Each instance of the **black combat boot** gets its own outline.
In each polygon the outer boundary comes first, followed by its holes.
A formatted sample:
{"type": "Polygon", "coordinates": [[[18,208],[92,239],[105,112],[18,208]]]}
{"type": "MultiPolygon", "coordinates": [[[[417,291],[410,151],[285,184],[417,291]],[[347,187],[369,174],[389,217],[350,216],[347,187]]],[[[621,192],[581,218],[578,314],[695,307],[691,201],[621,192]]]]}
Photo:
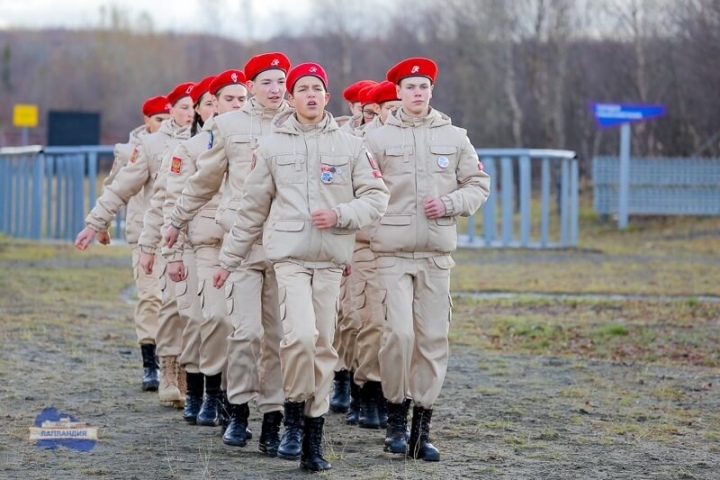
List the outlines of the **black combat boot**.
{"type": "Polygon", "coordinates": [[[278,411],[274,412],[269,412],[264,414],[262,423],[260,440],[259,441],[259,450],[267,455],[271,457],[277,456],[280,439],[279,431],[283,416],[282,412],[278,411]]]}
{"type": "Polygon", "coordinates": [[[304,414],[305,402],[292,402],[286,400],[284,404],[284,422],[285,430],[279,446],[277,456],[283,459],[290,460],[298,460],[300,457],[304,431],[304,414]]]}
{"type": "Polygon", "coordinates": [[[159,381],[158,370],[159,368],[155,354],[156,348],[154,344],[143,344],[141,347],[141,351],[143,362],[144,372],[142,382],[142,391],[157,391],[159,387],[159,381]]]}
{"type": "Polygon", "coordinates": [[[350,403],[350,372],[344,369],[334,373],[333,389],[333,393],[330,400],[330,411],[338,413],[344,413],[348,411],[350,403]]]}
{"type": "Polygon", "coordinates": [[[376,429],[380,428],[380,423],[378,411],[378,398],[382,393],[379,382],[367,381],[362,388],[361,395],[362,401],[359,419],[359,424],[361,428],[376,429]]]}
{"type": "Polygon", "coordinates": [[[354,381],[354,377],[351,371],[350,385],[351,391],[349,409],[346,418],[347,424],[354,425],[358,423],[360,414],[361,406],[361,389],[354,381]]]}
{"type": "Polygon", "coordinates": [[[416,459],[435,462],[440,460],[440,454],[437,448],[430,443],[429,436],[432,413],[432,409],[426,409],[422,407],[414,406],[413,412],[410,441],[408,447],[410,456],[416,459]]]}
{"type": "Polygon", "coordinates": [[[240,405],[229,404],[229,422],[223,434],[222,439],[224,444],[232,446],[242,447],[246,446],[248,438],[247,434],[247,430],[249,415],[249,408],[247,403],[240,405]]]}
{"type": "Polygon", "coordinates": [[[397,454],[407,454],[407,426],[408,402],[397,403],[386,402],[388,414],[388,418],[386,430],[386,437],[384,441],[384,451],[397,454]]]}
{"type": "Polygon", "coordinates": [[[206,426],[217,426],[221,424],[221,411],[223,407],[223,393],[221,389],[221,380],[222,374],[218,374],[205,377],[205,386],[206,394],[200,410],[197,416],[197,425],[206,426]]]}
{"type": "Polygon", "coordinates": [[[377,393],[378,415],[380,426],[380,428],[386,428],[388,420],[388,411],[387,402],[384,396],[382,388],[382,383],[380,382],[377,393]]]}
{"type": "Polygon", "coordinates": [[[331,464],[323,458],[322,451],[323,430],[324,422],[324,417],[305,417],[305,434],[302,443],[301,468],[314,472],[320,472],[332,469],[331,464]]]}
{"type": "Polygon", "coordinates": [[[201,373],[194,373],[186,372],[186,379],[187,387],[184,410],[183,411],[183,419],[190,424],[196,424],[197,415],[200,410],[203,401],[204,379],[204,375],[201,373]]]}

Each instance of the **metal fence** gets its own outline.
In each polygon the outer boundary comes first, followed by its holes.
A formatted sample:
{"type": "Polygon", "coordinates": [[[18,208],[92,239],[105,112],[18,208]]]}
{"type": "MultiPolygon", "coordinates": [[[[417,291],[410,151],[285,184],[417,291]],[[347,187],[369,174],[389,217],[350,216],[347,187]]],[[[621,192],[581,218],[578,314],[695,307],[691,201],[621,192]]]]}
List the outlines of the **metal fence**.
{"type": "Polygon", "coordinates": [[[459,244],[464,247],[495,247],[550,248],[576,246],[578,242],[579,197],[579,167],[575,152],[563,150],[523,149],[477,149],[478,154],[492,180],[492,193],[482,209],[482,229],[478,233],[475,216],[468,218],[466,234],[460,235],[459,244]]]}
{"type": "MultiPolygon", "coordinates": [[[[558,150],[509,149],[479,149],[478,154],[492,180],[492,193],[482,209],[482,218],[468,217],[465,232],[459,235],[459,246],[464,247],[511,247],[544,248],[575,246],[578,241],[578,163],[574,152],[558,150]]],[[[83,219],[95,203],[99,192],[98,165],[101,156],[112,156],[113,146],[91,146],[87,147],[36,147],[0,149],[0,232],[11,236],[38,239],[42,238],[71,240],[84,226],[83,219]]],[[[116,220],[115,237],[122,237],[124,232],[121,212],[116,220]]]]}
{"type": "MultiPolygon", "coordinates": [[[[631,158],[629,175],[630,185],[627,205],[625,209],[629,214],[652,215],[720,215],[720,159],[708,158],[669,158],[631,158]]],[[[619,213],[619,157],[600,156],[593,158],[594,210],[601,214],[619,213]]]]}
{"type": "Polygon", "coordinates": [[[63,147],[48,147],[32,146],[0,149],[0,233],[16,237],[36,239],[61,239],[72,240],[84,226],[84,216],[94,204],[97,198],[98,172],[99,159],[103,156],[112,156],[113,146],[63,147]]]}

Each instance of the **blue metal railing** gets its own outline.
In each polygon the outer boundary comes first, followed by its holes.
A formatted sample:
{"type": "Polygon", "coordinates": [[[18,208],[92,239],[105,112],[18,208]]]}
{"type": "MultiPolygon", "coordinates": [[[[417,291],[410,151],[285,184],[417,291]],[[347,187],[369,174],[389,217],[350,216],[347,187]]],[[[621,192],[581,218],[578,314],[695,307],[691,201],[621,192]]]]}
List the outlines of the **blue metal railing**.
{"type": "Polygon", "coordinates": [[[466,235],[460,235],[459,244],[464,247],[503,247],[546,248],[576,246],[578,242],[579,196],[579,167],[575,152],[563,150],[525,149],[478,149],[477,153],[492,181],[491,194],[482,209],[482,236],[477,235],[475,217],[468,218],[466,235]],[[533,187],[539,188],[540,210],[536,219],[533,215],[533,187]],[[551,200],[553,192],[557,199],[554,210],[551,200]],[[519,222],[519,233],[514,227],[519,222]],[[537,231],[533,237],[533,225],[537,231]],[[533,175],[539,175],[539,182],[533,175]],[[556,225],[556,232],[551,228],[556,225]],[[553,222],[555,216],[560,217],[553,222]]]}
{"type": "MultiPolygon", "coordinates": [[[[561,150],[505,149],[478,149],[478,154],[492,180],[492,193],[482,209],[482,229],[477,228],[478,219],[474,216],[467,218],[467,233],[459,235],[459,246],[464,247],[504,247],[545,248],[575,246],[578,241],[578,162],[574,152],[561,150]],[[533,188],[539,188],[540,209],[533,211],[533,188]],[[558,201],[552,203],[553,194],[558,201]]],[[[0,149],[0,232],[11,236],[37,239],[48,238],[72,240],[84,226],[84,216],[94,206],[99,193],[98,180],[98,162],[102,155],[112,155],[113,146],[61,147],[34,147],[0,149]]],[[[114,236],[124,238],[123,211],[117,216],[114,236]]]]}

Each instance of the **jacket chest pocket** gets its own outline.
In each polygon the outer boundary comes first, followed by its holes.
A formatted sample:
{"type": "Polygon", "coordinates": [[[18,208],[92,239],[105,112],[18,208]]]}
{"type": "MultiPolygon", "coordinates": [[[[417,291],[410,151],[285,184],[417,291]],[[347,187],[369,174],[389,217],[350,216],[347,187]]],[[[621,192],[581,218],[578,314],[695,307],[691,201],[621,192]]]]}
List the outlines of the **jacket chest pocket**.
{"type": "Polygon", "coordinates": [[[414,148],[411,146],[402,146],[400,147],[393,147],[385,150],[384,161],[381,163],[380,168],[383,175],[393,176],[394,175],[400,175],[413,172],[411,161],[414,154],[414,148]]]}
{"type": "Polygon", "coordinates": [[[433,145],[429,147],[430,153],[430,170],[435,173],[449,174],[454,176],[457,168],[458,156],[457,148],[454,146],[433,145]]]}
{"type": "Polygon", "coordinates": [[[227,140],[226,145],[228,160],[231,163],[250,163],[254,146],[256,142],[251,135],[243,134],[237,134],[235,135],[230,135],[227,140]]]}
{"type": "Polygon", "coordinates": [[[284,155],[276,157],[276,171],[275,180],[277,184],[298,184],[306,182],[306,160],[304,156],[300,155],[284,155]]]}
{"type": "Polygon", "coordinates": [[[348,156],[321,155],[320,171],[318,173],[322,184],[327,185],[347,185],[351,183],[351,174],[349,160],[350,160],[348,156]]]}

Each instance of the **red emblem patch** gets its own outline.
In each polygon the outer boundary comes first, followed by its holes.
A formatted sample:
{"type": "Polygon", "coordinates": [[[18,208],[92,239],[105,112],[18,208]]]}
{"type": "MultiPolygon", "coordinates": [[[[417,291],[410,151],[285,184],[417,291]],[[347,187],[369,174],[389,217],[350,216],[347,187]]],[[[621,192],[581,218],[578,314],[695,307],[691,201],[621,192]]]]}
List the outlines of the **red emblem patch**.
{"type": "Polygon", "coordinates": [[[136,146],[133,150],[133,151],[129,160],[130,163],[133,164],[136,162],[139,153],[137,148],[136,146]]]}
{"type": "Polygon", "coordinates": [[[171,172],[176,174],[180,174],[182,165],[182,159],[179,157],[173,157],[172,160],[170,170],[171,172]]]}
{"type": "Polygon", "coordinates": [[[478,167],[479,171],[484,171],[484,166],[482,162],[480,161],[478,161],[478,167]]]}

